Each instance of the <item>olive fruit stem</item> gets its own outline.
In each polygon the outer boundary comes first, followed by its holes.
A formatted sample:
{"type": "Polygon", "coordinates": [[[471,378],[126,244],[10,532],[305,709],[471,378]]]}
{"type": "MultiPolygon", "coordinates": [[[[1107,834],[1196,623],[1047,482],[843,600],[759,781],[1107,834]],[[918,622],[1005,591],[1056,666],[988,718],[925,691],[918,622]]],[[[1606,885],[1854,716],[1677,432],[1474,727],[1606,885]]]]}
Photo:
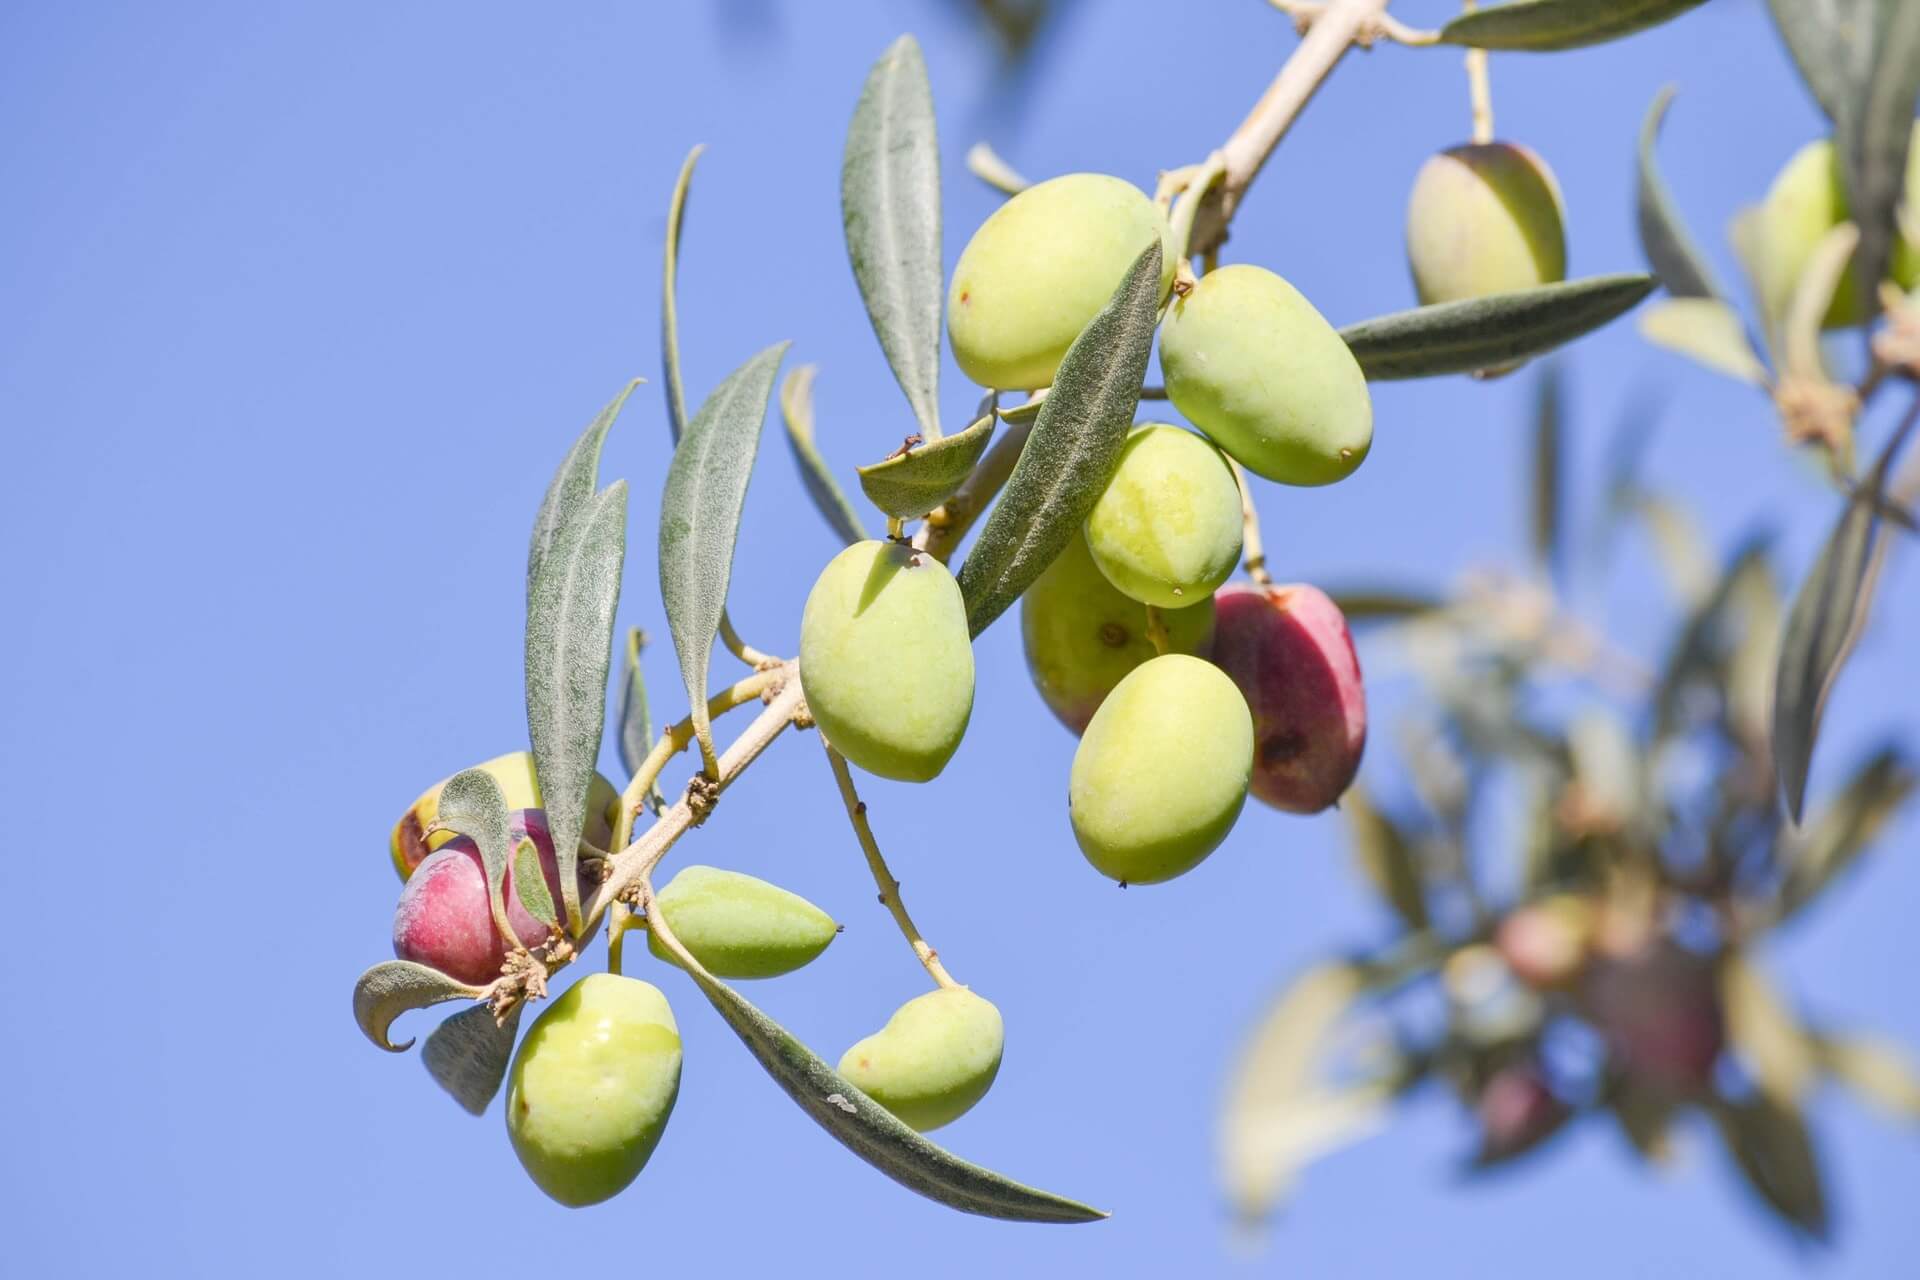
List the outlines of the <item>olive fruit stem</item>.
{"type": "MultiPolygon", "coordinates": [[[[1494,124],[1487,51],[1481,48],[1470,48],[1465,56],[1465,66],[1468,77],[1472,116],[1472,143],[1485,146],[1494,140],[1494,124]]],[[[1464,0],[1464,11],[1470,14],[1478,7],[1473,0],[1464,0]]]]}
{"type": "Polygon", "coordinates": [[[726,648],[740,661],[758,671],[764,672],[781,666],[782,659],[759,650],[745,643],[735,629],[727,612],[723,610],[719,626],[719,635],[726,648]]]}
{"type": "Polygon", "coordinates": [[[1226,162],[1225,177],[1198,215],[1191,240],[1191,251],[1205,255],[1219,245],[1241,198],[1302,109],[1344,54],[1387,10],[1389,0],[1331,0],[1314,18],[1309,30],[1260,99],[1222,147],[1226,162]]]}
{"type": "Polygon", "coordinates": [[[1273,581],[1267,568],[1258,513],[1255,507],[1248,478],[1239,463],[1229,458],[1228,462],[1233,474],[1240,497],[1243,527],[1243,567],[1253,581],[1263,587],[1272,587],[1273,581]]]}
{"type": "Polygon", "coordinates": [[[1146,633],[1158,655],[1164,655],[1172,651],[1172,643],[1163,610],[1159,606],[1148,604],[1146,608],[1146,633]]]}
{"type": "Polygon", "coordinates": [[[955,494],[928,516],[914,537],[913,545],[945,564],[973,524],[991,503],[1011,474],[1032,429],[1032,421],[1010,423],[1007,430],[990,448],[955,494]]]}
{"type": "Polygon", "coordinates": [[[866,805],[859,799],[846,759],[822,736],[821,741],[829,759],[840,793],[878,889],[881,903],[887,907],[896,924],[930,977],[940,988],[955,988],[959,986],[942,964],[935,949],[925,941],[905,908],[898,882],[889,869],[879,848],[868,819],[866,805]]]}
{"type": "MultiPolygon", "coordinates": [[[[693,720],[689,716],[665,730],[625,788],[621,802],[621,811],[613,842],[615,848],[624,848],[631,842],[633,825],[662,769],[673,756],[685,749],[694,736],[693,720]]],[[[710,698],[706,707],[710,720],[759,697],[786,678],[784,665],[756,672],[710,698]]]]}
{"type": "Polygon", "coordinates": [[[1030,185],[1029,181],[997,154],[988,143],[981,141],[973,144],[966,154],[966,166],[974,176],[993,188],[1010,197],[1018,194],[1030,185]]]}
{"type": "Polygon", "coordinates": [[[634,913],[622,903],[616,901],[608,912],[608,955],[607,972],[617,976],[623,975],[623,955],[625,934],[633,925],[634,913]]]}

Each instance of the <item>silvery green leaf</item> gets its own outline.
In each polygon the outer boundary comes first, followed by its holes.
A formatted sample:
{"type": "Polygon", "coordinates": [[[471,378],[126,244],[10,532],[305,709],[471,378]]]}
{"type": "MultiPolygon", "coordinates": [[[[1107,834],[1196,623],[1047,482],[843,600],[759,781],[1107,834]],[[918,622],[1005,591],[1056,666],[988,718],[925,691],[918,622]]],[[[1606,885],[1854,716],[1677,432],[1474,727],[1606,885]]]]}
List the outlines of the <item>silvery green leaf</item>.
{"type": "MultiPolygon", "coordinates": [[[[653,748],[654,736],[649,703],[640,656],[646,642],[645,632],[636,627],[629,630],[625,649],[619,734],[619,750],[623,766],[629,778],[634,776],[653,748]]],[[[661,799],[657,783],[650,790],[649,797],[658,803],[661,799]]]]}
{"type": "Polygon", "coordinates": [[[1639,236],[1646,256],[1662,286],[1676,298],[1722,298],[1726,297],[1676,207],[1656,161],[1655,146],[1661,126],[1676,90],[1669,85],[1656,94],[1642,127],[1639,143],[1636,201],[1639,236]]]}
{"type": "Polygon", "coordinates": [[[1535,555],[1552,580],[1558,581],[1563,574],[1562,473],[1564,398],[1560,365],[1551,362],[1541,372],[1536,390],[1534,429],[1531,536],[1535,555]]]}
{"type": "Polygon", "coordinates": [[[804,365],[789,372],[781,385],[780,404],[789,446],[799,468],[803,485],[816,508],[838,535],[849,545],[866,539],[866,533],[860,517],[833,476],[815,442],[815,429],[811,389],[816,371],[813,365],[804,365]]]}
{"type": "Polygon", "coordinates": [[[1043,572],[1084,521],[1112,475],[1133,421],[1157,323],[1161,250],[1157,241],[1139,256],[1107,305],[1091,320],[1067,352],[1013,472],[958,574],[972,633],[977,636],[1043,572]]]}
{"type": "Polygon", "coordinates": [[[711,650],[725,607],[736,540],[746,493],[778,367],[789,344],[782,342],[760,352],[729,375],[704,403],[676,447],[662,498],[659,544],[660,585],[702,752],[711,757],[711,731],[706,708],[711,650]]]}
{"type": "Polygon", "coordinates": [[[705,145],[695,145],[685,157],[670,199],[663,261],[661,330],[663,381],[672,440],[677,444],[683,433],[687,419],[686,399],[679,358],[677,314],[677,263],[685,208],[695,167],[705,145]]]}
{"type": "MultiPolygon", "coordinates": [[[[523,906],[533,918],[551,928],[557,928],[559,919],[549,891],[538,848],[530,838],[523,837],[515,847],[513,855],[513,870],[514,884],[523,906]]],[[[510,930],[503,933],[504,938],[514,936],[510,930]]]]}
{"type": "Polygon", "coordinates": [[[624,561],[628,487],[624,480],[616,482],[568,515],[530,592],[525,645],[526,698],[531,745],[543,804],[554,843],[566,921],[575,928],[583,921],[576,873],[579,841],[585,824],[588,792],[595,774],[603,732],[614,623],[624,561]]]}
{"type": "Polygon", "coordinates": [[[912,35],[903,35],[876,61],[865,83],[846,139],[842,172],[842,213],[849,256],[875,333],[929,446],[941,438],[938,404],[942,291],[939,161],[932,95],[921,52],[912,35]]]}
{"type": "Polygon", "coordinates": [[[1666,21],[1702,4],[1705,0],[1514,0],[1508,3],[1484,6],[1452,20],[1439,33],[1442,42],[1494,50],[1531,51],[1554,51],[1584,47],[1630,35],[1666,21]]]}
{"type": "Polygon", "coordinates": [[[1469,300],[1415,308],[1351,325],[1339,331],[1370,380],[1389,380],[1474,372],[1508,365],[1537,356],[1609,323],[1644,299],[1654,286],[1652,277],[1635,273],[1586,278],[1469,300]]]}
{"type": "Polygon", "coordinates": [[[388,1040],[388,1033],[392,1023],[403,1013],[459,998],[477,999],[485,994],[484,989],[470,986],[425,965],[409,961],[395,960],[376,965],[365,971],[356,981],[353,999],[355,1020],[363,1032],[377,1047],[390,1052],[401,1052],[412,1046],[412,1039],[395,1046],[388,1040]]]}
{"type": "Polygon", "coordinates": [[[926,1139],[867,1096],[792,1035],[706,969],[675,939],[662,932],[659,936],[764,1069],[810,1118],[856,1155],[909,1190],[963,1212],[1015,1221],[1069,1223],[1097,1221],[1109,1215],[1086,1205],[1011,1181],[1000,1174],[963,1160],[926,1139]]]}
{"type": "Polygon", "coordinates": [[[930,512],[951,497],[968,478],[990,442],[997,420],[991,411],[961,432],[929,443],[915,444],[881,461],[856,469],[863,492],[881,511],[891,517],[914,518],[930,512]]]}
{"type": "Polygon", "coordinates": [[[1777,894],[1777,921],[1790,919],[1814,900],[1846,871],[1884,830],[1911,797],[1920,782],[1903,753],[1891,745],[1876,752],[1798,832],[1783,833],[1775,852],[1783,874],[1777,894]]]}
{"type": "Polygon", "coordinates": [[[443,1021],[422,1045],[422,1061],[432,1078],[470,1114],[480,1116],[497,1093],[509,1065],[523,1005],[515,1004],[504,1024],[497,1023],[491,1009],[483,1004],[463,1011],[443,1021]]]}
{"type": "Polygon", "coordinates": [[[435,824],[470,838],[478,847],[486,878],[491,912],[503,938],[514,936],[506,916],[504,879],[509,857],[509,817],[504,796],[496,779],[482,769],[468,769],[448,780],[441,791],[435,824]]]}
{"type": "Polygon", "coordinates": [[[572,446],[550,484],[537,514],[529,551],[527,583],[530,600],[542,563],[550,551],[562,525],[580,508],[592,499],[596,491],[599,460],[606,435],[632,392],[644,380],[636,379],[627,384],[590,424],[572,446]]]}
{"type": "Polygon", "coordinates": [[[1683,297],[1655,301],[1641,315],[1638,326],[1641,335],[1650,342],[1687,357],[1710,370],[1764,388],[1768,381],[1767,369],[1754,350],[1741,317],[1731,306],[1715,298],[1683,297]]]}

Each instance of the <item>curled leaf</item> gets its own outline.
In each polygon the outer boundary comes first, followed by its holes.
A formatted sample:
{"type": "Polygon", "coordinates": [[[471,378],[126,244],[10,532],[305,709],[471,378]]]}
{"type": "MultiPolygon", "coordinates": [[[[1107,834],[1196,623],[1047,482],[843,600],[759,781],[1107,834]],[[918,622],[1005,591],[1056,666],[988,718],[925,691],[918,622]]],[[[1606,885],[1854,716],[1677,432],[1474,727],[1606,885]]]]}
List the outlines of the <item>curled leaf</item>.
{"type": "Polygon", "coordinates": [[[789,372],[781,385],[779,401],[789,446],[800,472],[803,485],[816,508],[838,535],[849,545],[863,540],[867,537],[861,519],[835,479],[816,445],[811,389],[816,373],[815,365],[803,365],[789,372]]]}
{"type": "Polygon", "coordinates": [[[1633,273],[1587,278],[1468,300],[1415,308],[1350,325],[1339,331],[1370,380],[1390,380],[1473,372],[1508,365],[1538,356],[1600,327],[1637,305],[1653,289],[1653,277],[1633,273]]]}
{"type": "Polygon", "coordinates": [[[923,444],[916,444],[877,463],[857,468],[862,491],[884,513],[891,517],[912,518],[927,514],[951,497],[970,475],[991,440],[997,417],[990,411],[960,433],[923,444]]]}
{"type": "Polygon", "coordinates": [[[1467,13],[1448,22],[1439,33],[1441,42],[1493,50],[1545,52],[1579,48],[1630,35],[1664,22],[1702,4],[1705,0],[1515,0],[1509,3],[1490,5],[1467,13]]]}
{"type": "Polygon", "coordinates": [[[1161,251],[1157,240],[1138,257],[1108,303],[1088,324],[1069,349],[1004,490],[957,577],[967,606],[970,630],[977,636],[1014,602],[1048,566],[1088,516],[1116,467],[1138,403],[1157,321],[1161,251]]]}
{"type": "Polygon", "coordinates": [[[396,960],[374,965],[356,979],[353,1000],[355,1020],[363,1032],[377,1047],[390,1052],[403,1052],[413,1044],[412,1039],[395,1046],[388,1040],[388,1033],[393,1022],[403,1013],[459,998],[479,999],[486,994],[484,989],[470,986],[428,966],[411,961],[396,960]]]}
{"type": "Polygon", "coordinates": [[[688,416],[679,356],[677,316],[677,264],[684,214],[695,167],[705,145],[695,145],[685,157],[670,198],[663,260],[661,332],[663,379],[671,437],[677,445],[683,433],[688,416]]]}
{"type": "Polygon", "coordinates": [[[1715,299],[1724,297],[1701,250],[1693,239],[1676,207],[1656,161],[1655,146],[1661,126],[1676,90],[1668,85],[1657,94],[1642,126],[1639,143],[1636,200],[1637,223],[1643,250],[1662,286],[1676,299],[1715,299]]]}
{"type": "Polygon", "coordinates": [[[430,1034],[422,1048],[422,1061],[432,1078],[472,1115],[481,1115],[498,1091],[510,1061],[523,1004],[515,1004],[504,1024],[496,1022],[492,1009],[482,1004],[451,1016],[430,1034]]]}

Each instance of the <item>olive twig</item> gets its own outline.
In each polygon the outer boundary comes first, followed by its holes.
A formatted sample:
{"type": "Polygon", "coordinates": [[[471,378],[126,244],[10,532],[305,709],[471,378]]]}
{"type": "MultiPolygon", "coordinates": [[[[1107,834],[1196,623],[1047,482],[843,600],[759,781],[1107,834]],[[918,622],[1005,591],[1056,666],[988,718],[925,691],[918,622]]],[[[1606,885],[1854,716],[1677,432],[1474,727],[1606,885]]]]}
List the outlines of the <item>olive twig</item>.
{"type": "Polygon", "coordinates": [[[1239,463],[1229,457],[1228,464],[1232,471],[1240,499],[1243,528],[1242,536],[1243,566],[1252,581],[1263,587],[1272,587],[1273,581],[1267,568],[1259,518],[1246,474],[1239,463]]]}
{"type": "Polygon", "coordinates": [[[954,495],[928,516],[914,538],[913,545],[945,563],[972,525],[986,509],[1010,476],[1031,432],[1031,420],[1009,424],[1009,428],[993,445],[954,495]]]}
{"type": "MultiPolygon", "coordinates": [[[[614,835],[613,847],[620,850],[631,843],[633,823],[658,775],[672,757],[685,749],[695,734],[691,716],[665,730],[630,780],[622,796],[620,812],[614,835]]],[[[786,678],[784,665],[758,671],[710,698],[707,707],[709,720],[756,699],[786,678]]]]}
{"type": "Polygon", "coordinates": [[[826,751],[850,819],[878,889],[881,903],[886,906],[923,967],[940,988],[954,988],[959,986],[942,964],[935,949],[927,943],[914,924],[904,905],[899,884],[890,871],[878,846],[867,817],[866,805],[858,798],[846,759],[822,736],[822,744],[826,751]]]}
{"type": "MultiPolygon", "coordinates": [[[[1383,13],[1361,28],[1354,40],[1364,47],[1368,47],[1382,38],[1411,47],[1432,46],[1440,41],[1440,32],[1410,27],[1383,13]]],[[[1298,33],[1304,36],[1328,6],[1316,0],[1268,0],[1272,6],[1292,19],[1298,33]]]]}

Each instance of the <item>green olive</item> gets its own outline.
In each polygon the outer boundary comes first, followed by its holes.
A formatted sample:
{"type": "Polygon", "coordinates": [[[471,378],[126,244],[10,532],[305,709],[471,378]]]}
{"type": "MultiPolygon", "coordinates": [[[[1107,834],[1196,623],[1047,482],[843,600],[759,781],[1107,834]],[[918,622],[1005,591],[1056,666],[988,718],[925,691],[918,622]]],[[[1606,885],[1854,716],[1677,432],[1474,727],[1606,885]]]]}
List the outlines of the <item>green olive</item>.
{"type": "MultiPolygon", "coordinates": [[[[700,865],[688,865],[656,894],[654,908],[700,964],[719,977],[733,979],[769,978],[791,972],[813,960],[834,940],[839,928],[831,917],[803,898],[757,877],[700,865]]],[[[678,964],[672,952],[650,931],[649,948],[656,957],[678,964]]]]}
{"type": "Polygon", "coordinates": [[[1005,1043],[1002,1016],[993,1004],[963,987],[938,989],[904,1003],[881,1030],[853,1045],[839,1061],[839,1073],[910,1127],[925,1132],[953,1122],[984,1097],[997,1075],[1005,1043]]]}

